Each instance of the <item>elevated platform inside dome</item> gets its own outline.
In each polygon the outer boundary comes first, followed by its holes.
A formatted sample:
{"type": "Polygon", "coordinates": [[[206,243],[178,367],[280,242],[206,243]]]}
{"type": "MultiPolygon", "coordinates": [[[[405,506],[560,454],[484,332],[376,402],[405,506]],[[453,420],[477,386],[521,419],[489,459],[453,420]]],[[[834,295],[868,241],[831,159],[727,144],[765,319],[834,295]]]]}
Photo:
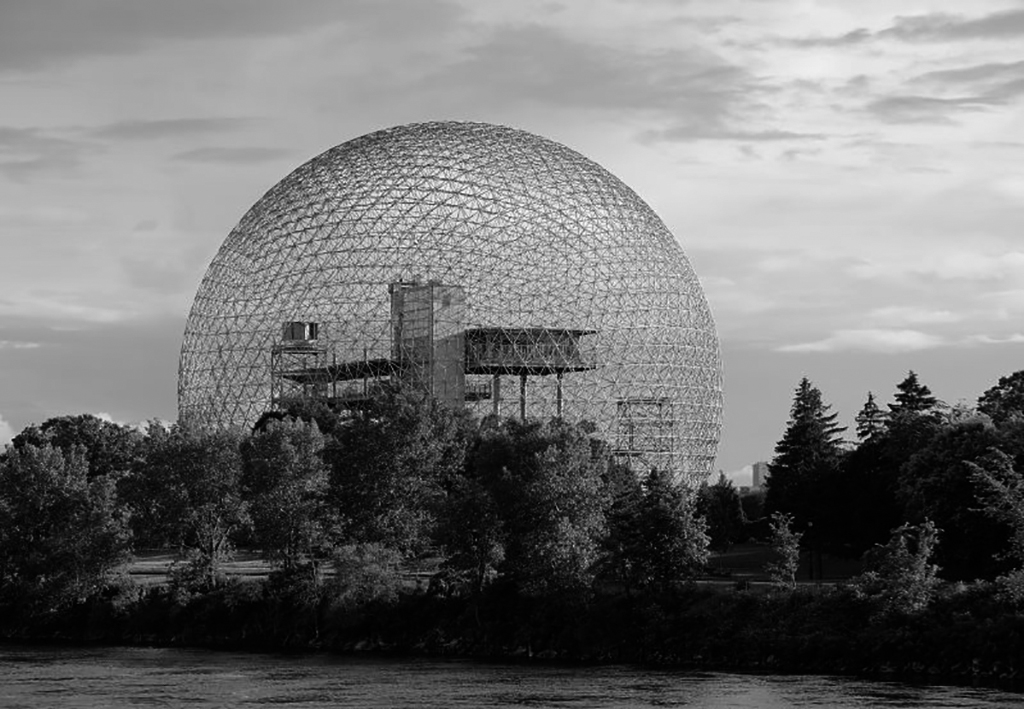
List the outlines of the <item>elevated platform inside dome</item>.
{"type": "Polygon", "coordinates": [[[464,370],[466,374],[487,375],[538,376],[596,369],[596,364],[586,360],[580,346],[581,337],[596,334],[596,330],[536,327],[516,328],[492,327],[479,327],[465,330],[465,361],[464,370]]]}
{"type": "Polygon", "coordinates": [[[307,384],[385,378],[400,371],[400,365],[394,360],[390,358],[375,358],[375,359],[352,361],[278,372],[277,376],[296,383],[307,384]]]}

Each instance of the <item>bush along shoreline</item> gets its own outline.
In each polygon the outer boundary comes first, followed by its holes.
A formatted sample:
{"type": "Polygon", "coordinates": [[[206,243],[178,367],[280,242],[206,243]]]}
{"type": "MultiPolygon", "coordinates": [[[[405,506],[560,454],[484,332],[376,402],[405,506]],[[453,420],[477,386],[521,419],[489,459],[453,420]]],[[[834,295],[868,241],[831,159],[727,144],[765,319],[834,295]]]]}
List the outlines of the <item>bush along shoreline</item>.
{"type": "Polygon", "coordinates": [[[609,593],[586,596],[526,595],[508,584],[495,583],[478,595],[450,596],[422,592],[367,599],[340,598],[314,583],[278,575],[264,581],[230,581],[208,592],[187,594],[170,587],[139,588],[127,583],[56,612],[32,616],[11,607],[0,609],[0,635],[7,642],[203,647],[211,649],[267,652],[316,651],[598,664],[617,663],[722,671],[833,674],[916,681],[997,685],[1019,690],[1024,686],[1024,617],[993,583],[951,584],[938,591],[927,608],[910,612],[895,610],[847,585],[738,590],[722,585],[689,583],[640,594],[609,593]]]}

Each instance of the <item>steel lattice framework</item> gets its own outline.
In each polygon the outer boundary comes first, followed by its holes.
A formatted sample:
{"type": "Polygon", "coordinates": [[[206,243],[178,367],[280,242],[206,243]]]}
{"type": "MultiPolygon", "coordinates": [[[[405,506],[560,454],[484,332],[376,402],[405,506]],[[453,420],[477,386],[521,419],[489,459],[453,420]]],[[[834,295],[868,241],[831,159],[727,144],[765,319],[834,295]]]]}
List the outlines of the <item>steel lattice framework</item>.
{"type": "Polygon", "coordinates": [[[496,412],[592,421],[617,454],[640,465],[671,468],[682,483],[703,479],[713,467],[721,426],[721,362],[716,329],[701,286],[677,241],[646,203],[609,172],[565,146],[520,130],[487,124],[438,121],[391,128],[348,141],[303,164],[262,196],[227,237],[202,280],[186,325],[179,370],[179,417],[202,426],[249,426],[290,392],[316,393],[342,403],[370,395],[381,378],[404,376],[430,388],[431,393],[484,414],[496,412]]]}

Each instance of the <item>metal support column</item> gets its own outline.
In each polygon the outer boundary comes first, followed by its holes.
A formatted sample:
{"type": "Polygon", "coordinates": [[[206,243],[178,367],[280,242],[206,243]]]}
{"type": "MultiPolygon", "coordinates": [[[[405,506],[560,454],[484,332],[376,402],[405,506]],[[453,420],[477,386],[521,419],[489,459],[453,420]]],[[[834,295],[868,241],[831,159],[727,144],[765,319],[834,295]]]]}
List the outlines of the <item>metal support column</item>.
{"type": "Polygon", "coordinates": [[[494,373],[492,380],[492,399],[493,415],[500,418],[501,412],[501,382],[500,375],[494,373]]]}
{"type": "Polygon", "coordinates": [[[520,417],[523,422],[526,418],[527,386],[527,376],[525,373],[520,375],[520,417]]]}
{"type": "Polygon", "coordinates": [[[563,375],[561,371],[556,374],[556,417],[561,418],[563,414],[563,396],[562,379],[563,375]]]}

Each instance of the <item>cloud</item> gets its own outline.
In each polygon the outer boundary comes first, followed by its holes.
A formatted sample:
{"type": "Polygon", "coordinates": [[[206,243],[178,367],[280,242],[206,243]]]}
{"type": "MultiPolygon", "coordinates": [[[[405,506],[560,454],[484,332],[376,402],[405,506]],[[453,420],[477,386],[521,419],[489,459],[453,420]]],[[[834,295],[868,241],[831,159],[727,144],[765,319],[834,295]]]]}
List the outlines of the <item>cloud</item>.
{"type": "Polygon", "coordinates": [[[926,123],[949,124],[953,122],[951,116],[958,114],[983,111],[989,106],[1001,103],[998,99],[983,96],[948,98],[909,95],[905,96],[888,96],[868,103],[867,110],[883,121],[889,123],[926,123]]]}
{"type": "Polygon", "coordinates": [[[804,47],[841,47],[863,43],[873,38],[874,34],[866,28],[859,28],[837,36],[827,37],[804,37],[786,40],[785,43],[793,46],[804,47]]]}
{"type": "Polygon", "coordinates": [[[224,117],[196,118],[182,118],[147,120],[126,120],[92,128],[89,132],[92,136],[105,139],[126,140],[151,140],[229,132],[240,129],[248,123],[248,119],[224,117]]]}
{"type": "Polygon", "coordinates": [[[1024,343],[1024,334],[1020,333],[1014,333],[1004,337],[985,335],[974,335],[970,336],[964,340],[964,344],[971,345],[1000,344],[1017,344],[1024,343]]]}
{"type": "Polygon", "coordinates": [[[16,433],[10,423],[8,423],[0,414],[0,448],[4,447],[12,441],[16,433]]]}
{"type": "Polygon", "coordinates": [[[7,349],[35,349],[43,346],[38,342],[4,340],[0,340],[0,350],[7,349]]]}
{"type": "Polygon", "coordinates": [[[382,13],[372,5],[409,5],[392,2],[374,3],[356,0],[306,0],[294,3],[282,3],[275,0],[249,0],[242,6],[235,0],[115,0],[52,0],[44,4],[34,0],[3,0],[3,21],[0,25],[0,70],[29,70],[68,63],[84,57],[116,55],[141,51],[155,43],[177,40],[279,36],[332,23],[358,22],[368,16],[372,18],[382,13]]]}
{"type": "Polygon", "coordinates": [[[916,77],[913,81],[927,83],[958,86],[996,83],[1006,81],[1016,82],[1024,78],[1024,61],[1004,63],[991,62],[954,69],[940,70],[927,72],[916,77]]]}
{"type": "MultiPolygon", "coordinates": [[[[724,472],[725,477],[738,487],[751,487],[753,480],[753,470],[752,465],[746,465],[739,469],[732,471],[724,472]]],[[[718,479],[718,473],[709,475],[708,482],[712,484],[716,483],[718,479]]]]}
{"type": "Polygon", "coordinates": [[[821,133],[803,133],[777,129],[755,130],[737,130],[722,126],[691,124],[687,125],[677,125],[667,129],[643,131],[638,138],[644,143],[651,143],[663,141],[726,140],[757,142],[766,141],[771,142],[801,140],[822,140],[828,136],[821,133]]]}
{"type": "MultiPolygon", "coordinates": [[[[921,87],[929,87],[941,93],[960,93],[960,97],[947,98],[943,97],[930,99],[937,102],[948,101],[964,110],[1001,106],[1011,102],[1024,94],[1024,61],[1001,63],[992,62],[951,69],[927,72],[911,79],[910,84],[921,87]]],[[[937,109],[941,106],[937,104],[933,109],[937,109]]]]}
{"type": "Polygon", "coordinates": [[[122,268],[129,283],[137,288],[158,293],[168,294],[188,292],[195,283],[195,274],[190,265],[181,260],[155,258],[151,255],[143,257],[126,257],[121,260],[122,268]]]}
{"type": "MultiPolygon", "coordinates": [[[[746,72],[709,52],[695,48],[644,50],[572,36],[552,27],[531,24],[500,26],[465,46],[455,62],[440,63],[420,74],[414,70],[384,78],[390,94],[414,96],[421,102],[425,96],[450,113],[468,105],[497,113],[530,104],[552,109],[611,111],[662,117],[670,122],[663,137],[684,138],[689,135],[718,135],[745,96],[743,88],[750,77],[746,72]]],[[[383,79],[378,75],[363,86],[366,93],[379,98],[383,79]]]]}
{"type": "Polygon", "coordinates": [[[943,338],[916,330],[906,329],[848,329],[835,331],[832,335],[821,340],[778,347],[776,351],[796,353],[819,352],[860,351],[889,354],[912,352],[934,348],[946,343],[943,338]]]}
{"type": "Polygon", "coordinates": [[[897,16],[888,27],[873,31],[867,28],[860,28],[835,36],[812,36],[789,39],[784,43],[800,47],[841,47],[865,43],[877,39],[891,39],[908,42],[945,42],[953,40],[1006,40],[1024,36],[1024,9],[1009,9],[974,18],[945,13],[932,13],[909,16],[897,16]]]}
{"type": "Polygon", "coordinates": [[[901,40],[915,42],[938,42],[952,40],[977,39],[1011,39],[1024,36],[1024,9],[1011,9],[996,12],[980,17],[974,18],[942,13],[897,17],[891,27],[879,32],[878,36],[891,37],[901,40]]]}
{"type": "Polygon", "coordinates": [[[147,433],[151,424],[159,426],[168,431],[173,423],[163,419],[155,418],[150,421],[140,421],[132,422],[122,421],[115,418],[110,414],[105,412],[91,414],[100,420],[120,426],[135,430],[141,433],[147,433]]]}
{"type": "Polygon", "coordinates": [[[905,281],[908,277],[929,278],[945,281],[996,282],[1009,278],[1024,278],[1024,251],[1012,251],[997,255],[990,255],[966,250],[951,250],[946,252],[909,259],[891,258],[885,261],[872,261],[862,260],[847,269],[854,277],[875,280],[905,281]]]}
{"type": "Polygon", "coordinates": [[[912,306],[887,306],[871,310],[865,318],[874,325],[884,327],[898,327],[906,325],[941,324],[958,322],[962,320],[964,316],[949,310],[936,310],[912,306]]]}
{"type": "Polygon", "coordinates": [[[63,175],[79,166],[81,162],[81,156],[91,148],[88,144],[54,135],[35,128],[0,127],[0,173],[17,182],[25,182],[39,175],[46,174],[56,174],[63,175]]]}
{"type": "Polygon", "coordinates": [[[254,164],[272,161],[291,154],[290,150],[278,148],[258,147],[208,147],[189,150],[176,154],[173,159],[181,161],[203,163],[220,164],[254,164]]]}

